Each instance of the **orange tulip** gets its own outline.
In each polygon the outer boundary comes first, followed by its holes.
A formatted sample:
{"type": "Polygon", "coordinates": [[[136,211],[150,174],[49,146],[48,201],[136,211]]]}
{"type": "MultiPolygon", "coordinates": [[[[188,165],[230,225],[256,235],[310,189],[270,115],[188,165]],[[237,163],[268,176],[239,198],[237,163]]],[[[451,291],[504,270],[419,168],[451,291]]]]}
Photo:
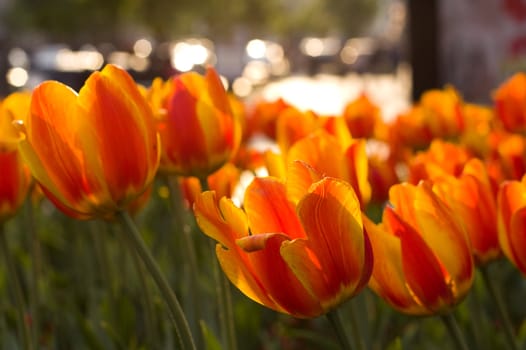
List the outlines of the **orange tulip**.
{"type": "Polygon", "coordinates": [[[382,204],[387,201],[390,187],[400,182],[399,177],[396,171],[396,163],[392,158],[386,157],[380,154],[372,154],[368,156],[368,181],[371,186],[371,202],[382,204]]]}
{"type": "Polygon", "coordinates": [[[463,102],[455,89],[451,87],[447,87],[444,89],[438,89],[426,91],[421,97],[419,101],[408,111],[400,115],[392,122],[388,126],[387,137],[392,147],[396,154],[403,153],[404,148],[419,149],[425,149],[436,138],[458,138],[464,132],[466,125],[464,113],[463,102]]]}
{"type": "Polygon", "coordinates": [[[0,101],[0,149],[5,150],[14,150],[18,147],[18,142],[23,138],[18,131],[14,124],[13,125],[14,120],[25,120],[29,112],[30,101],[31,99],[31,94],[26,92],[16,92],[7,96],[4,100],[0,101]]]}
{"type": "Polygon", "coordinates": [[[396,154],[403,154],[406,148],[415,149],[426,149],[434,137],[426,124],[425,119],[426,115],[422,106],[414,105],[407,111],[399,115],[392,121],[388,124],[387,139],[396,154]]]}
{"type": "Polygon", "coordinates": [[[453,87],[449,86],[444,89],[437,89],[426,91],[421,97],[419,103],[424,109],[424,117],[425,123],[434,137],[456,137],[460,135],[465,128],[465,124],[463,112],[463,102],[458,93],[453,87]]]}
{"type": "Polygon", "coordinates": [[[290,104],[281,98],[274,101],[264,101],[266,100],[257,101],[247,114],[247,120],[245,137],[251,137],[257,134],[262,134],[271,139],[276,139],[276,123],[280,113],[291,106],[290,104]]]}
{"type": "Polygon", "coordinates": [[[417,184],[421,180],[433,179],[446,174],[456,176],[460,175],[464,166],[472,156],[470,152],[464,147],[460,145],[444,141],[440,139],[435,139],[431,144],[428,150],[417,153],[409,162],[409,176],[407,181],[413,184],[417,184]]]}
{"type": "Polygon", "coordinates": [[[19,142],[21,138],[13,124],[14,118],[24,118],[28,110],[30,95],[25,93],[13,93],[0,102],[0,223],[15,215],[23,203],[27,195],[31,182],[31,178],[29,170],[21,158],[17,148],[19,142]]]}
{"type": "Polygon", "coordinates": [[[341,144],[346,145],[350,145],[353,138],[346,123],[345,119],[340,116],[320,116],[318,119],[318,123],[321,128],[338,139],[341,144]]]}
{"type": "Polygon", "coordinates": [[[374,291],[396,309],[407,314],[426,315],[448,312],[465,297],[472,284],[474,276],[474,265],[468,239],[463,227],[452,212],[432,191],[428,184],[422,183],[416,186],[405,183],[393,186],[390,192],[390,199],[392,206],[385,207],[382,223],[377,226],[367,219],[363,220],[365,228],[370,237],[375,259],[372,276],[369,285],[374,291]]]}
{"type": "Polygon", "coordinates": [[[369,201],[371,197],[371,187],[368,181],[368,163],[367,156],[365,152],[365,139],[352,139],[349,144],[342,144],[336,137],[329,134],[323,130],[319,130],[300,140],[293,145],[284,157],[274,156],[267,156],[269,172],[272,175],[282,175],[288,164],[297,160],[304,161],[314,168],[319,172],[331,177],[342,179],[351,184],[363,208],[369,201]],[[285,164],[278,164],[283,161],[285,164]]]}
{"type": "Polygon", "coordinates": [[[526,176],[524,176],[521,181],[507,181],[502,184],[499,190],[497,199],[498,217],[498,234],[499,242],[504,253],[509,260],[526,276],[526,176]]]}
{"type": "Polygon", "coordinates": [[[81,219],[100,217],[111,217],[116,211],[125,210],[131,202],[143,193],[151,183],[157,170],[160,152],[159,141],[151,110],[130,75],[125,71],[113,65],[107,65],[102,71],[92,73],[78,94],[67,86],[55,81],[45,81],[33,91],[29,117],[20,130],[26,135],[19,148],[34,176],[50,199],[60,209],[70,216],[81,219]]]}
{"type": "Polygon", "coordinates": [[[487,155],[489,146],[487,140],[495,122],[494,114],[492,109],[488,107],[480,105],[466,103],[463,107],[463,112],[465,124],[465,129],[461,136],[460,143],[464,145],[475,154],[479,157],[484,157],[487,155]]]}
{"type": "Polygon", "coordinates": [[[158,128],[161,137],[162,151],[160,167],[160,171],[185,176],[193,176],[204,178],[222,166],[234,156],[241,139],[241,125],[231,108],[230,101],[217,73],[213,68],[208,68],[204,77],[194,72],[184,73],[167,82],[164,87],[156,89],[164,94],[164,99],[156,95],[153,90],[150,100],[153,107],[162,105],[161,112],[154,110],[159,119],[158,128]]]}
{"type": "Polygon", "coordinates": [[[359,292],[369,280],[372,264],[372,258],[368,237],[364,234],[359,203],[351,186],[342,180],[320,176],[314,169],[301,162],[295,162],[291,167],[285,183],[273,177],[255,178],[246,191],[242,210],[225,197],[217,200],[214,192],[204,192],[196,201],[194,211],[199,225],[205,234],[218,241],[216,252],[222,269],[233,284],[249,298],[271,309],[300,318],[310,318],[322,315],[359,292]]]}
{"type": "Polygon", "coordinates": [[[489,136],[490,149],[488,154],[485,158],[491,176],[498,185],[505,180],[520,180],[522,176],[526,173],[526,137],[522,135],[513,133],[494,131],[489,136]]]}
{"type": "Polygon", "coordinates": [[[526,73],[517,73],[500,85],[494,94],[494,103],[496,116],[501,122],[505,129],[509,131],[520,132],[526,132],[526,73]]]}
{"type": "Polygon", "coordinates": [[[497,227],[496,192],[486,169],[482,161],[476,158],[472,158],[465,166],[461,174],[458,178],[451,176],[445,176],[436,180],[433,186],[433,190],[447,203],[458,218],[464,225],[470,239],[472,246],[474,258],[477,265],[483,265],[500,257],[501,251],[498,240],[497,227]]]}
{"type": "Polygon", "coordinates": [[[18,210],[24,202],[30,186],[31,180],[30,174],[26,166],[20,156],[17,150],[12,151],[0,151],[0,223],[15,215],[18,210]]]}
{"type": "Polygon", "coordinates": [[[358,98],[348,103],[344,109],[343,116],[351,133],[352,136],[356,138],[368,138],[374,136],[375,126],[381,122],[381,111],[370,99],[366,94],[361,94],[358,98]]]}
{"type": "MultiPolygon", "coordinates": [[[[207,177],[207,181],[208,189],[216,192],[218,198],[226,197],[231,198],[234,194],[240,179],[241,174],[241,170],[231,163],[227,163],[215,172],[207,177]]],[[[179,184],[186,204],[191,208],[196,199],[203,191],[201,181],[195,177],[179,177],[179,184]]]]}
{"type": "Polygon", "coordinates": [[[293,107],[289,107],[281,112],[277,118],[276,127],[276,141],[282,153],[286,153],[294,143],[311,133],[318,127],[317,116],[314,112],[310,111],[303,112],[293,107]]]}

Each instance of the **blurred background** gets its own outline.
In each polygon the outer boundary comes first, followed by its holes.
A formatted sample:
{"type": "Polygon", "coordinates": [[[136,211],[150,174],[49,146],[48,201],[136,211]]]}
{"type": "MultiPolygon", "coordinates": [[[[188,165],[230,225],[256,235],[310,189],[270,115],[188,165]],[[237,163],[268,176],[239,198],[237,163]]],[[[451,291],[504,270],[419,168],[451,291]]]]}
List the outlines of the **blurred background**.
{"type": "Polygon", "coordinates": [[[492,89],[514,72],[526,69],[526,0],[286,0],[156,0],[0,0],[0,96],[19,89],[30,89],[44,79],[56,79],[78,89],[90,73],[108,63],[115,63],[127,68],[138,82],[147,85],[157,76],[165,78],[178,73],[192,70],[201,71],[205,65],[214,65],[224,78],[228,88],[242,98],[263,90],[270,97],[289,93],[291,102],[304,103],[306,108],[323,108],[322,112],[331,113],[340,109],[339,100],[351,98],[361,90],[370,90],[383,98],[393,94],[394,112],[419,97],[424,90],[453,84],[467,100],[474,102],[490,102],[492,89]],[[330,100],[322,106],[308,105],[311,96],[320,96],[317,91],[308,93],[308,83],[326,92],[323,97],[330,100]]]}

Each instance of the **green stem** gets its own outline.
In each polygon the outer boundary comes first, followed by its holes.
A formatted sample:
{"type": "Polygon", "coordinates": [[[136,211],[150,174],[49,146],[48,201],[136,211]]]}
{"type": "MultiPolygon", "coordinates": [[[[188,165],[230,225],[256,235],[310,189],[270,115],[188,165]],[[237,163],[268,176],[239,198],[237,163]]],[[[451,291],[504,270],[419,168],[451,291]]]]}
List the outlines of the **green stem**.
{"type": "Polygon", "coordinates": [[[497,286],[492,280],[490,276],[489,271],[487,266],[481,266],[480,269],[483,279],[485,285],[491,297],[495,303],[497,308],[497,311],[502,322],[504,327],[504,332],[510,349],[514,350],[518,350],[519,348],[516,342],[514,333],[511,321],[508,314],[507,309],[504,304],[500,291],[497,286]]]}
{"type": "Polygon", "coordinates": [[[340,308],[335,308],[327,313],[326,315],[328,319],[335,331],[339,341],[343,350],[353,350],[352,342],[347,333],[345,329],[339,309],[340,308]]]}
{"type": "Polygon", "coordinates": [[[28,296],[29,300],[29,307],[32,317],[31,328],[32,334],[32,338],[34,341],[36,346],[38,346],[40,322],[39,309],[40,302],[39,285],[41,265],[41,251],[40,242],[35,225],[35,217],[31,197],[26,202],[26,214],[29,227],[28,227],[30,243],[31,261],[31,271],[29,285],[29,292],[28,296]]]}
{"type": "Polygon", "coordinates": [[[136,270],[138,274],[142,292],[144,296],[143,302],[145,322],[145,335],[148,343],[152,349],[157,349],[159,345],[157,342],[157,338],[154,332],[154,319],[153,304],[151,295],[148,286],[147,278],[145,273],[144,266],[141,261],[138,253],[135,249],[135,251],[131,252],[133,262],[136,270]]]}
{"type": "Polygon", "coordinates": [[[458,350],[469,350],[469,348],[464,337],[456,320],[452,312],[448,313],[449,314],[440,315],[440,317],[444,323],[455,345],[458,350]]]}
{"type": "Polygon", "coordinates": [[[177,298],[170,286],[166,278],[147,247],[138,229],[128,213],[123,210],[117,213],[119,219],[127,230],[123,236],[127,237],[126,240],[132,253],[136,251],[142,260],[158,287],[164,299],[168,306],[177,334],[181,349],[196,349],[192,335],[189,328],[188,323],[177,298]]]}
{"type": "Polygon", "coordinates": [[[31,337],[31,331],[28,323],[25,319],[26,308],[22,291],[20,280],[12,257],[9,250],[6,235],[4,229],[4,225],[0,223],[0,248],[5,258],[7,270],[9,285],[12,289],[12,291],[15,301],[18,317],[18,325],[24,347],[24,349],[33,349],[33,345],[31,337]]]}

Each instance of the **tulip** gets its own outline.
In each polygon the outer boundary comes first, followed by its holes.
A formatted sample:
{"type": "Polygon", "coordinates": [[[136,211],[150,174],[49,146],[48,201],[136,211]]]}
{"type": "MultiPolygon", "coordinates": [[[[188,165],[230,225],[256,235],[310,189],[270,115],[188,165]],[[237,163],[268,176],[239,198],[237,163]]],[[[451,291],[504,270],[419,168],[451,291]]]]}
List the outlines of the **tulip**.
{"type": "Polygon", "coordinates": [[[351,184],[363,208],[367,205],[371,197],[371,187],[368,180],[368,162],[365,147],[365,139],[354,139],[348,144],[342,144],[337,138],[322,131],[313,134],[297,142],[289,151],[286,156],[289,163],[298,160],[304,161],[312,166],[318,171],[328,176],[342,179],[351,184]]]}
{"type": "Polygon", "coordinates": [[[0,187],[0,222],[3,222],[16,214],[18,210],[22,205],[30,188],[31,180],[29,169],[20,156],[17,147],[21,138],[13,124],[14,118],[24,118],[28,110],[29,101],[30,95],[26,93],[13,93],[0,102],[0,172],[1,176],[0,187]]]}
{"type": "Polygon", "coordinates": [[[472,246],[474,258],[477,265],[482,266],[500,257],[501,251],[498,241],[497,226],[496,195],[487,171],[482,161],[476,158],[472,158],[465,166],[461,175],[457,178],[453,176],[447,176],[437,179],[433,185],[433,189],[450,207],[455,214],[465,227],[472,246]]]}
{"type": "Polygon", "coordinates": [[[413,184],[417,184],[421,180],[433,179],[447,174],[455,176],[459,175],[467,162],[473,156],[464,146],[444,141],[440,139],[435,139],[431,144],[428,150],[420,152],[410,159],[409,164],[409,175],[407,181],[413,184]]]}
{"type": "Polygon", "coordinates": [[[235,206],[229,198],[218,199],[213,191],[204,192],[196,201],[194,210],[198,224],[204,233],[219,242],[216,246],[217,257],[224,272],[232,283],[249,298],[271,309],[300,318],[312,318],[326,313],[359,292],[369,280],[372,264],[372,256],[368,238],[363,231],[359,202],[351,186],[342,180],[322,176],[303,162],[294,162],[289,169],[286,183],[272,177],[255,178],[246,190],[243,209],[235,206]]]}
{"type": "Polygon", "coordinates": [[[27,92],[16,92],[7,96],[4,100],[0,101],[0,150],[13,150],[17,148],[18,142],[23,138],[13,124],[14,120],[25,120],[29,111],[29,109],[31,94],[27,92]]]}
{"type": "Polygon", "coordinates": [[[23,203],[26,197],[31,183],[31,179],[29,171],[27,167],[16,150],[7,152],[0,151],[0,172],[1,176],[0,187],[0,222],[4,222],[8,219],[16,214],[23,203]]]}
{"type": "MultiPolygon", "coordinates": [[[[241,170],[231,163],[226,163],[223,167],[207,177],[207,189],[215,191],[218,197],[219,198],[224,197],[232,198],[236,191],[241,175],[241,170]]],[[[182,194],[186,205],[191,208],[196,199],[203,190],[201,182],[197,177],[181,177],[178,179],[182,194]]]]}
{"type": "Polygon", "coordinates": [[[78,94],[66,85],[55,81],[45,81],[33,91],[29,116],[20,128],[25,138],[19,145],[20,152],[27,162],[33,175],[41,185],[44,192],[57,207],[67,214],[78,219],[109,218],[118,211],[124,210],[148,188],[158,168],[160,148],[151,110],[130,75],[125,71],[113,65],[107,65],[102,71],[91,74],[78,94]]]}
{"type": "Polygon", "coordinates": [[[498,236],[501,247],[506,257],[526,276],[526,181],[526,176],[524,176],[521,181],[507,181],[502,184],[499,190],[497,199],[498,217],[498,236]]]}
{"type": "Polygon", "coordinates": [[[381,123],[381,112],[378,106],[375,105],[366,94],[362,94],[357,98],[349,103],[344,107],[343,117],[353,137],[358,138],[366,138],[373,137],[376,125],[377,124],[381,123]]]}
{"type": "Polygon", "coordinates": [[[423,107],[419,105],[414,105],[408,110],[400,114],[392,121],[388,124],[387,139],[396,154],[403,154],[406,148],[413,149],[424,149],[428,147],[434,137],[431,132],[426,123],[426,115],[423,107]]]}
{"type": "Polygon", "coordinates": [[[293,107],[289,107],[281,112],[277,118],[276,127],[276,141],[282,153],[286,153],[294,143],[313,132],[318,127],[317,122],[317,116],[314,112],[310,111],[303,112],[293,107]]]}
{"type": "Polygon", "coordinates": [[[344,145],[351,145],[353,138],[347,125],[345,119],[340,116],[320,116],[318,119],[318,123],[321,128],[338,139],[339,142],[344,145]]]}
{"type": "Polygon", "coordinates": [[[496,116],[501,122],[505,129],[509,131],[520,132],[524,133],[526,130],[526,79],[526,73],[517,73],[501,84],[494,93],[494,104],[496,116]]]}
{"type": "Polygon", "coordinates": [[[463,113],[463,102],[458,93],[453,87],[449,86],[444,89],[435,89],[424,92],[420,99],[419,104],[424,108],[425,122],[434,137],[457,137],[462,133],[465,127],[465,122],[463,113]]]}
{"type": "Polygon", "coordinates": [[[364,220],[365,231],[369,234],[375,258],[375,262],[369,286],[393,307],[403,313],[417,315],[447,314],[465,297],[472,284],[474,276],[474,264],[467,235],[463,227],[451,210],[433,193],[429,184],[422,182],[417,186],[405,183],[392,186],[390,193],[390,205],[385,208],[381,224],[375,225],[369,219],[364,220]]]}
{"type": "Polygon", "coordinates": [[[463,111],[465,127],[460,139],[460,143],[464,145],[476,155],[482,158],[486,156],[488,152],[488,137],[495,123],[495,119],[493,111],[491,108],[485,106],[467,103],[463,107],[463,111]]]}
{"type": "Polygon", "coordinates": [[[251,137],[257,134],[262,134],[271,139],[276,139],[276,126],[277,120],[281,112],[291,107],[291,105],[282,98],[279,98],[273,101],[264,101],[266,100],[257,101],[253,107],[248,111],[247,116],[246,132],[244,137],[251,137]]]}
{"type": "Polygon", "coordinates": [[[526,137],[522,135],[513,133],[495,131],[489,134],[489,152],[485,159],[491,178],[498,184],[506,180],[515,180],[519,181],[526,172],[526,137]]]}
{"type": "Polygon", "coordinates": [[[436,138],[457,138],[464,132],[466,125],[464,113],[463,102],[454,88],[450,87],[443,89],[438,89],[426,91],[415,105],[405,113],[401,114],[392,122],[388,125],[387,138],[391,144],[395,154],[402,154],[405,148],[416,149],[425,149],[436,138]]]}
{"type": "Polygon", "coordinates": [[[165,173],[186,176],[195,176],[202,179],[221,167],[234,156],[239,146],[241,138],[241,125],[237,115],[232,112],[229,98],[216,71],[212,68],[208,68],[204,77],[194,72],[183,73],[165,84],[164,88],[156,88],[164,94],[164,99],[156,96],[153,90],[150,100],[154,99],[156,103],[151,103],[152,106],[162,106],[161,110],[153,110],[159,119],[158,128],[161,139],[162,149],[160,171],[165,173]]]}

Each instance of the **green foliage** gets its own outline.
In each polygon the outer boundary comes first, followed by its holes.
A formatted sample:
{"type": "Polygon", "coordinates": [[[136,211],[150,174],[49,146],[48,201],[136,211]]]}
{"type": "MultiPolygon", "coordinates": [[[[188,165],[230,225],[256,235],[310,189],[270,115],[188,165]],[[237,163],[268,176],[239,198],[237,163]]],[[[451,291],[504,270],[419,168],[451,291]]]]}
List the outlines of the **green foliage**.
{"type": "MultiPolygon", "coordinates": [[[[110,349],[176,349],[176,337],[165,305],[152,279],[141,274],[141,267],[120,239],[121,227],[115,222],[81,222],[70,219],[58,212],[44,200],[36,206],[32,217],[27,203],[19,215],[6,224],[5,231],[22,278],[25,299],[36,296],[37,323],[40,347],[48,349],[110,349]],[[38,250],[34,252],[30,233],[32,225],[36,231],[38,250]],[[33,266],[37,266],[38,280],[36,292],[32,290],[33,266]],[[152,304],[146,303],[145,290],[151,296],[152,304]]],[[[187,315],[194,313],[193,297],[198,296],[199,320],[191,328],[199,349],[216,350],[226,349],[221,334],[212,269],[215,254],[211,253],[211,241],[199,231],[192,214],[184,205],[172,206],[175,202],[182,204],[179,197],[163,198],[157,189],[167,184],[159,179],[148,206],[135,218],[144,238],[180,300],[187,315]],[[182,235],[183,230],[190,233],[198,262],[198,290],[191,289],[188,257],[182,235]]],[[[274,312],[248,299],[235,288],[231,287],[238,349],[292,350],[340,349],[334,331],[325,317],[308,320],[300,320],[274,312]]],[[[353,311],[359,322],[359,332],[369,350],[391,350],[412,349],[437,350],[454,347],[439,317],[411,317],[398,313],[367,289],[341,307],[343,314],[349,316],[353,311]]],[[[469,295],[454,312],[471,348],[485,350],[506,348],[506,342],[496,308],[478,273],[469,295]]],[[[525,345],[526,329],[524,321],[526,306],[523,302],[526,286],[520,273],[504,259],[490,264],[489,271],[502,292],[520,344],[525,345]]],[[[17,313],[10,294],[4,263],[0,265],[0,349],[19,349],[21,345],[17,330],[17,313]]],[[[349,323],[344,323],[344,329],[350,329],[349,323]]]]}

